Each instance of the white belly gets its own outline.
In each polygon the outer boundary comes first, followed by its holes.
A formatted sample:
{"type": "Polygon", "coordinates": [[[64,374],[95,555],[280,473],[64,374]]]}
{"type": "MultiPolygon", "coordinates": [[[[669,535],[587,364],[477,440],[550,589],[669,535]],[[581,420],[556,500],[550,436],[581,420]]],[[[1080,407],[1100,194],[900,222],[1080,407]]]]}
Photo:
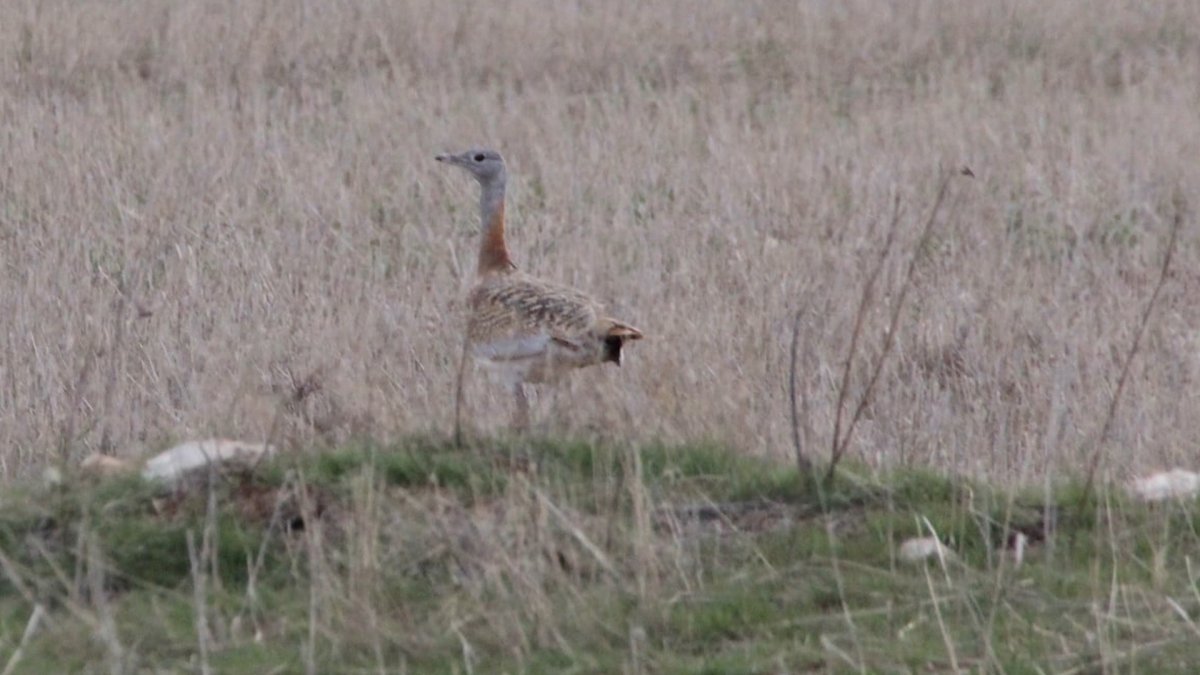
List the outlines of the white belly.
{"type": "Polygon", "coordinates": [[[553,339],[547,335],[536,335],[519,338],[500,340],[474,345],[471,356],[484,368],[508,386],[523,383],[543,383],[556,381],[570,370],[590,364],[586,349],[573,343],[553,339]]]}

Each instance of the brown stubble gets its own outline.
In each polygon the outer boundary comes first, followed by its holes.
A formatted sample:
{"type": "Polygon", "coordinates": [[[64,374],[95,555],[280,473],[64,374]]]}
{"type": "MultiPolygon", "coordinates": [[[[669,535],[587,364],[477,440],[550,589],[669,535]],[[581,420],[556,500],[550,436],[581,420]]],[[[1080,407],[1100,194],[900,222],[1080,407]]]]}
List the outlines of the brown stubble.
{"type": "MultiPolygon", "coordinates": [[[[978,176],[920,263],[892,354],[857,427],[854,452],[874,463],[929,463],[952,470],[1015,477],[1082,465],[1088,432],[1100,423],[1161,254],[1175,188],[1195,197],[1200,136],[1200,15],[1182,0],[1144,10],[1133,0],[1030,2],[792,4],[765,1],[571,7],[529,0],[503,7],[468,3],[315,4],[295,12],[267,3],[74,3],[63,1],[1,6],[0,189],[2,221],[0,440],[9,477],[42,464],[69,425],[79,455],[109,440],[121,455],[193,434],[266,435],[293,382],[321,378],[320,389],[285,417],[300,440],[450,429],[463,297],[477,243],[474,187],[431,162],[432,153],[476,142],[498,145],[510,164],[509,242],[516,262],[531,273],[579,286],[651,336],[630,348],[624,367],[584,371],[535,409],[550,430],[636,438],[720,438],[752,452],[785,457],[790,451],[787,382],[792,314],[807,292],[800,383],[810,404],[813,448],[829,448],[845,341],[896,193],[915,210],[936,190],[939,167],[969,164],[978,176]]],[[[1197,310],[1186,298],[1198,254],[1186,229],[1177,252],[1178,284],[1165,287],[1112,428],[1114,468],[1165,464],[1186,456],[1196,432],[1197,310]]],[[[876,304],[864,323],[865,362],[873,363],[905,268],[895,260],[882,269],[876,304]]],[[[501,425],[506,411],[493,389],[474,383],[482,430],[501,425]]],[[[912,251],[920,224],[913,218],[899,231],[897,250],[912,251]]],[[[851,401],[867,382],[854,377],[851,401]]]]}

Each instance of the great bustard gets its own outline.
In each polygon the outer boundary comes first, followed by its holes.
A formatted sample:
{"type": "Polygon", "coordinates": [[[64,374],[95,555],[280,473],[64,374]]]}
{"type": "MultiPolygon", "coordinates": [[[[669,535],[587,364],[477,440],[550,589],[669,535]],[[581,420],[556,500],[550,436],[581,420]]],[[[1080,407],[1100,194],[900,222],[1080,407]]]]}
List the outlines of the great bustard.
{"type": "Polygon", "coordinates": [[[458,154],[437,156],[436,160],[463,168],[480,183],[481,240],[476,284],[468,296],[468,319],[456,384],[455,407],[455,438],[461,441],[464,378],[469,357],[495,373],[515,396],[514,427],[521,431],[529,426],[529,404],[523,385],[553,382],[572,369],[610,362],[620,365],[624,342],[643,338],[641,331],[623,322],[603,316],[601,304],[575,289],[547,282],[519,271],[512,261],[505,240],[505,196],[507,175],[504,160],[497,151],[485,149],[472,149],[458,154]]]}

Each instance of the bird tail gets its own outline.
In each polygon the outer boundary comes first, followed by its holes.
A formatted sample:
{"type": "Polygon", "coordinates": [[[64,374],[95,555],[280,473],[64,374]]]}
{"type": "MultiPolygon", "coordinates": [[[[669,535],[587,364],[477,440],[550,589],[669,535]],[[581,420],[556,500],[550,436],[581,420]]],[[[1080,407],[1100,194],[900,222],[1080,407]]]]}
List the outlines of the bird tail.
{"type": "Polygon", "coordinates": [[[626,341],[643,339],[644,335],[640,330],[622,322],[612,319],[604,319],[609,324],[603,334],[605,348],[603,362],[612,362],[620,366],[623,346],[626,341]]]}

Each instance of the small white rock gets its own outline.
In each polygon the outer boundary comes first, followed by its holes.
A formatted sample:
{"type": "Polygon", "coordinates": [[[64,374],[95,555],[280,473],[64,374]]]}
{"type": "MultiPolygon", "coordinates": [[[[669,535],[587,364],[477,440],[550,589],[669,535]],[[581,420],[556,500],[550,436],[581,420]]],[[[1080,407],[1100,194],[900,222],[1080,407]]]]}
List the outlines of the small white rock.
{"type": "Polygon", "coordinates": [[[185,442],[159,454],[147,461],[142,471],[142,476],[147,480],[157,480],[174,483],[191,471],[207,467],[210,463],[223,464],[234,462],[250,464],[274,454],[274,447],[266,444],[218,439],[185,442]]]}
{"type": "Polygon", "coordinates": [[[1174,469],[1169,471],[1161,472],[1133,480],[1130,487],[1130,492],[1138,499],[1145,502],[1157,502],[1173,499],[1186,499],[1195,497],[1200,491],[1200,474],[1182,469],[1174,469]]]}
{"type": "Polygon", "coordinates": [[[946,560],[953,559],[954,555],[952,551],[946,547],[935,537],[922,537],[905,540],[901,545],[898,554],[901,561],[912,563],[919,562],[927,559],[940,557],[946,560]]]}

